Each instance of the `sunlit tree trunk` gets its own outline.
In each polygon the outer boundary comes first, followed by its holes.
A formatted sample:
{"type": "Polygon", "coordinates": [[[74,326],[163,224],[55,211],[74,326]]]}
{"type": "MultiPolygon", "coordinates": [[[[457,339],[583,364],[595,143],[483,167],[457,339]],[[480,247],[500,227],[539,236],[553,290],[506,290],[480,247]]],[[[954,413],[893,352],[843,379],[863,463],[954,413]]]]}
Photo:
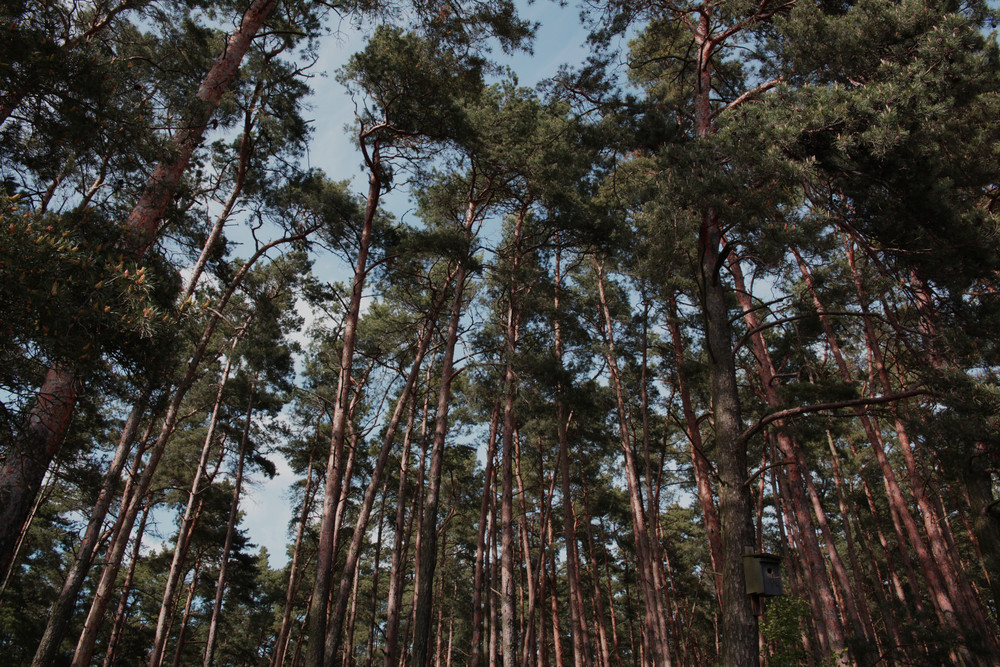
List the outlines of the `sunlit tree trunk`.
{"type": "Polygon", "coordinates": [[[501,645],[504,667],[512,667],[516,664],[518,642],[515,629],[513,496],[513,469],[515,442],[517,426],[514,403],[517,395],[517,380],[514,365],[520,331],[520,298],[523,287],[516,284],[517,272],[522,260],[521,253],[522,228],[526,210],[522,209],[516,218],[511,245],[511,274],[507,288],[507,310],[505,320],[503,357],[505,365],[503,414],[501,475],[502,479],[501,498],[501,622],[502,626],[501,645]]]}
{"type": "Polygon", "coordinates": [[[339,648],[341,628],[347,604],[350,576],[356,569],[371,512],[395,438],[397,430],[417,383],[419,373],[447,292],[447,279],[425,319],[419,334],[415,358],[407,377],[406,383],[397,401],[383,436],[383,442],[364,496],[362,500],[345,561],[344,571],[328,624],[324,661],[328,663],[335,657],[339,648]]]}
{"type": "MultiPolygon", "coordinates": [[[[437,514],[445,441],[449,428],[448,416],[451,399],[451,386],[455,376],[454,361],[461,317],[464,310],[463,303],[464,290],[467,277],[466,266],[460,261],[454,282],[453,297],[448,325],[445,336],[441,365],[441,378],[438,389],[438,399],[428,475],[427,489],[421,518],[419,535],[420,541],[418,578],[414,595],[414,626],[411,664],[415,667],[426,667],[429,658],[428,645],[430,637],[432,602],[432,586],[436,564],[437,544],[437,514]]],[[[473,176],[473,188],[467,202],[463,228],[466,238],[471,239],[473,228],[478,216],[480,202],[488,199],[489,194],[480,199],[474,195],[475,181],[473,176]]]]}
{"type": "Polygon", "coordinates": [[[685,423],[685,430],[690,446],[690,451],[698,498],[704,520],[706,536],[709,544],[709,553],[717,599],[721,608],[722,598],[722,582],[721,571],[722,557],[719,519],[713,496],[710,479],[710,466],[704,450],[704,444],[701,436],[699,422],[692,405],[688,378],[684,366],[686,353],[684,341],[680,329],[675,295],[671,294],[669,302],[669,315],[667,324],[673,343],[676,387],[680,396],[685,423]]]}
{"type": "Polygon", "coordinates": [[[183,564],[188,552],[188,540],[195,524],[195,517],[201,505],[202,479],[207,473],[209,458],[216,446],[215,435],[224,394],[235,354],[235,341],[226,358],[197,467],[188,494],[187,503],[178,533],[171,564],[161,603],[152,650],[149,659],[149,667],[159,667],[162,661],[167,639],[168,626],[173,614],[173,602],[183,569],[183,564]]]}
{"type": "Polygon", "coordinates": [[[136,499],[145,497],[149,490],[158,464],[180,416],[180,406],[194,382],[224,310],[248,273],[258,260],[274,248],[286,243],[305,239],[316,228],[309,228],[263,245],[242,265],[217,301],[198,341],[186,365],[183,376],[177,384],[164,414],[157,439],[150,449],[148,459],[135,485],[134,500],[118,518],[115,535],[85,623],[83,631],[78,641],[73,660],[73,667],[89,666],[97,637],[121,563],[130,533],[140,508],[140,503],[136,499]]]}
{"type": "MultiPolygon", "coordinates": [[[[804,488],[809,471],[801,466],[797,447],[779,421],[773,437],[783,458],[782,462],[791,498],[791,513],[796,522],[802,550],[809,573],[810,589],[813,594],[814,612],[822,626],[821,641],[829,655],[841,655],[845,647],[843,629],[836,601],[820,546],[815,526],[809,513],[809,505],[804,488]]],[[[739,260],[734,254],[729,254],[729,265],[734,281],[737,298],[743,310],[743,315],[749,331],[764,398],[768,405],[776,409],[783,406],[777,393],[776,372],[752,302],[752,297],[747,290],[739,260]]],[[[848,607],[848,614],[860,628],[852,598],[848,607]]],[[[821,506],[814,506],[825,522],[825,515],[821,506]]]]}

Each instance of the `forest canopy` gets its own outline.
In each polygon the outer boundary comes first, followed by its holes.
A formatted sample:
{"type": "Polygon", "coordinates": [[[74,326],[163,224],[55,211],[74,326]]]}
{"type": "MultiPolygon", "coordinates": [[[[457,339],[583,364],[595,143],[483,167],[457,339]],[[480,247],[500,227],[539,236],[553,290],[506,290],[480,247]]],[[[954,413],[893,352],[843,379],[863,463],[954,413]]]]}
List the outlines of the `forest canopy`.
{"type": "Polygon", "coordinates": [[[370,665],[707,666],[1000,664],[1000,62],[995,11],[983,0],[625,0],[544,7],[503,0],[432,2],[246,0],[0,0],[0,662],[11,665],[370,665]],[[266,527],[285,553],[268,553],[247,525],[248,506],[258,498],[285,507],[290,521],[266,527]],[[554,51],[582,55],[543,72],[554,51]],[[287,492],[262,491],[277,474],[287,492]]]}

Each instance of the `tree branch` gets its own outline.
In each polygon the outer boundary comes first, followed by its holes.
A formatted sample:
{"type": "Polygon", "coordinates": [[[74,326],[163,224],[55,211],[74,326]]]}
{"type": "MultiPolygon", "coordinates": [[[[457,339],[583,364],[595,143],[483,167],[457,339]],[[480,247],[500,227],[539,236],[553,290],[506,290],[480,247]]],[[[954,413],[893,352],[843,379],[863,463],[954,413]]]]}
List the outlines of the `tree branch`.
{"type": "Polygon", "coordinates": [[[765,416],[741,435],[740,440],[745,443],[750,438],[772,422],[809,413],[851,407],[856,407],[888,403],[920,395],[928,395],[932,392],[925,389],[915,389],[904,392],[868,398],[853,399],[828,403],[801,406],[778,411],[765,416]]]}

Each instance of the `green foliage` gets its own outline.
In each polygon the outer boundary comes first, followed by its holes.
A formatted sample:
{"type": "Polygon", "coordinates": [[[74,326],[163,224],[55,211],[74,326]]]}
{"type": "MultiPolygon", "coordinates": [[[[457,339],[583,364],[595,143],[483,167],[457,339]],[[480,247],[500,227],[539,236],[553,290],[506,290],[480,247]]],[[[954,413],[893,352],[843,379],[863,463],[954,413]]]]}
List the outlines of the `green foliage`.
{"type": "Polygon", "coordinates": [[[806,663],[808,654],[802,644],[802,637],[807,627],[811,612],[808,604],[804,599],[791,596],[781,596],[776,598],[768,599],[765,603],[765,612],[760,621],[760,632],[770,651],[766,654],[766,664],[770,667],[792,667],[806,663]]]}
{"type": "Polygon", "coordinates": [[[367,99],[360,121],[365,134],[372,133],[400,146],[426,139],[441,141],[460,139],[466,132],[463,101],[475,98],[481,88],[484,62],[481,58],[453,52],[400,28],[380,25],[363,51],[353,55],[338,77],[356,95],[363,93],[367,99]]]}
{"type": "Polygon", "coordinates": [[[35,216],[17,206],[19,202],[6,197],[0,203],[0,289],[5,307],[4,323],[0,328],[0,349],[5,363],[0,382],[7,392],[21,396],[30,389],[41,369],[56,361],[68,362],[106,382],[111,372],[123,371],[137,376],[158,374],[170,359],[174,326],[170,312],[179,281],[174,269],[153,253],[139,262],[116,246],[122,232],[118,225],[86,210],[60,215],[35,216]]]}

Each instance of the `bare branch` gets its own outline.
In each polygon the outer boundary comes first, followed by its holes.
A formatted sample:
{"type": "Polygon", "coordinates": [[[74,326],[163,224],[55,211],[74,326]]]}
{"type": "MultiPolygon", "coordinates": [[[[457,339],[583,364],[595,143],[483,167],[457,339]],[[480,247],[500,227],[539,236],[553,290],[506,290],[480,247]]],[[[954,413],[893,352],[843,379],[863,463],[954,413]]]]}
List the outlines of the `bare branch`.
{"type": "Polygon", "coordinates": [[[904,392],[876,397],[853,399],[820,404],[809,405],[786,409],[766,415],[753,426],[741,435],[741,441],[745,443],[750,438],[772,422],[814,412],[851,407],[858,407],[888,403],[920,395],[928,395],[932,392],[925,389],[915,389],[904,392]]]}

